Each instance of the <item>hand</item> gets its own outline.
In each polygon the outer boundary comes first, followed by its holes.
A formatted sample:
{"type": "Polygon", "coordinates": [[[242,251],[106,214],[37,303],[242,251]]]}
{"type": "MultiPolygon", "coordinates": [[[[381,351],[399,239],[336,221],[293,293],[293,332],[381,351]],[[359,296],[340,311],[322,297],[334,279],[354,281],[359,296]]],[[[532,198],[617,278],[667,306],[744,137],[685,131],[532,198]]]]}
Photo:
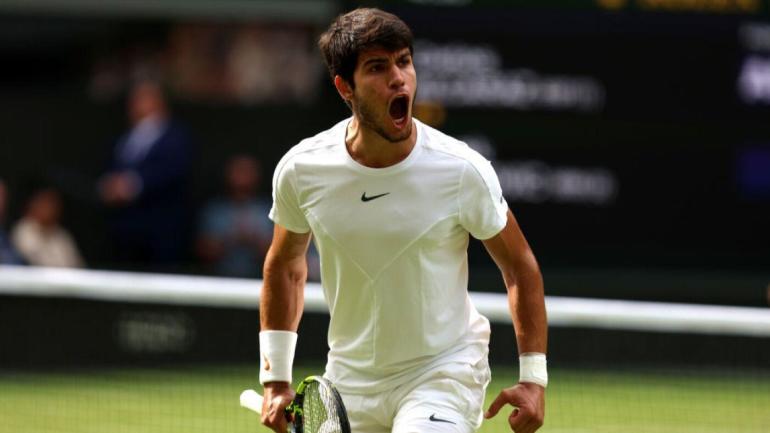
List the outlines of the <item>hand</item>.
{"type": "Polygon", "coordinates": [[[278,433],[287,433],[287,417],[285,411],[286,407],[292,402],[295,393],[291,388],[289,382],[269,382],[264,385],[264,395],[261,419],[261,423],[278,433]]]}
{"type": "Polygon", "coordinates": [[[490,406],[484,416],[487,419],[494,417],[504,405],[509,404],[515,407],[508,419],[511,429],[516,433],[533,433],[543,425],[545,404],[545,389],[539,385],[532,383],[520,383],[512,387],[503,389],[490,406]]]}
{"type": "Polygon", "coordinates": [[[134,175],[124,172],[106,175],[100,182],[99,189],[102,199],[107,205],[116,206],[121,206],[132,202],[138,193],[138,186],[134,175]]]}

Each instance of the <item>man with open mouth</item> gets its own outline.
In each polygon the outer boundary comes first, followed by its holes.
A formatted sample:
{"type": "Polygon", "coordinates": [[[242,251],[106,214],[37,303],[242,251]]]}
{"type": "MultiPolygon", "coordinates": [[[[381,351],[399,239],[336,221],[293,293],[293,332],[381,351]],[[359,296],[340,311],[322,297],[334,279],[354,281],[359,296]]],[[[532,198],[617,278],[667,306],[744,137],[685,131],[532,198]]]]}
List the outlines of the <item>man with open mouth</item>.
{"type": "Polygon", "coordinates": [[[275,223],[274,237],[265,262],[260,312],[260,381],[264,386],[263,423],[279,433],[287,429],[283,410],[292,399],[291,372],[307,270],[305,254],[312,237],[320,254],[322,283],[331,316],[328,334],[329,352],[324,376],[336,385],[346,407],[353,433],[475,432],[485,417],[493,417],[506,403],[515,407],[507,420],[515,433],[533,433],[543,424],[546,375],[547,330],[542,278],[537,262],[503,196],[496,173],[489,162],[465,144],[412,118],[417,81],[413,60],[412,33],[402,19],[377,9],[361,8],[337,17],[318,42],[335,88],[353,116],[293,147],[277,165],[273,181],[273,206],[269,215],[275,223]],[[501,391],[485,412],[483,399],[491,376],[487,360],[490,322],[475,309],[468,295],[467,250],[470,236],[480,239],[503,274],[517,340],[520,369],[519,383],[501,391]]]}

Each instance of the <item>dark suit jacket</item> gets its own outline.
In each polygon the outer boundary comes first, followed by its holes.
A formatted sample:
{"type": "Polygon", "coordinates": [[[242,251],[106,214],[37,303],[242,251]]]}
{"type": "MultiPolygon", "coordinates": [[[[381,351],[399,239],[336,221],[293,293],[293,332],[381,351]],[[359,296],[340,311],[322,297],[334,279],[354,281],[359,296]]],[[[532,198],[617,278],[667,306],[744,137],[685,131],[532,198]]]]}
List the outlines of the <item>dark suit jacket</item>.
{"type": "Polygon", "coordinates": [[[136,161],[126,161],[121,159],[121,149],[129,135],[130,131],[117,140],[110,165],[110,172],[117,172],[129,170],[137,174],[142,180],[142,189],[135,201],[127,206],[113,209],[110,224],[113,238],[116,242],[116,248],[131,249],[136,251],[118,251],[132,255],[134,261],[151,263],[168,263],[180,260],[187,245],[187,235],[189,231],[188,190],[190,167],[193,145],[187,129],[176,121],[169,120],[165,130],[152,145],[143,158],[136,161]]]}

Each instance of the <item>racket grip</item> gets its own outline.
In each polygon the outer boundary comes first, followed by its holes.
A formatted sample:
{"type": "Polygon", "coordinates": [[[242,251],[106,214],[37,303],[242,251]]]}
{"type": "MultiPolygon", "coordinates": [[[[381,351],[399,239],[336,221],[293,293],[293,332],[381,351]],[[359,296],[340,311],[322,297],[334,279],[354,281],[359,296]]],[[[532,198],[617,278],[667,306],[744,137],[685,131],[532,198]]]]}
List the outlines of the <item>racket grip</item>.
{"type": "Polygon", "coordinates": [[[262,410],[263,401],[263,397],[254,390],[252,389],[247,389],[242,392],[240,396],[240,405],[245,408],[246,408],[255,412],[261,414],[262,410]]]}

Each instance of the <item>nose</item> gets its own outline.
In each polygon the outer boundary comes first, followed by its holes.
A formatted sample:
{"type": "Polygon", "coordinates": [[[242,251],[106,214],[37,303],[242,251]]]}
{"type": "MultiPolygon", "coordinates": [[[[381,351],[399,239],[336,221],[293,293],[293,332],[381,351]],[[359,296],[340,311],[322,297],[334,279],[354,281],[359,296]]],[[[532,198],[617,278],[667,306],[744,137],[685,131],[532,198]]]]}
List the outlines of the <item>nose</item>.
{"type": "Polygon", "coordinates": [[[402,87],[405,83],[404,73],[401,69],[398,64],[394,64],[390,66],[389,83],[390,87],[394,88],[398,88],[402,87]]]}

